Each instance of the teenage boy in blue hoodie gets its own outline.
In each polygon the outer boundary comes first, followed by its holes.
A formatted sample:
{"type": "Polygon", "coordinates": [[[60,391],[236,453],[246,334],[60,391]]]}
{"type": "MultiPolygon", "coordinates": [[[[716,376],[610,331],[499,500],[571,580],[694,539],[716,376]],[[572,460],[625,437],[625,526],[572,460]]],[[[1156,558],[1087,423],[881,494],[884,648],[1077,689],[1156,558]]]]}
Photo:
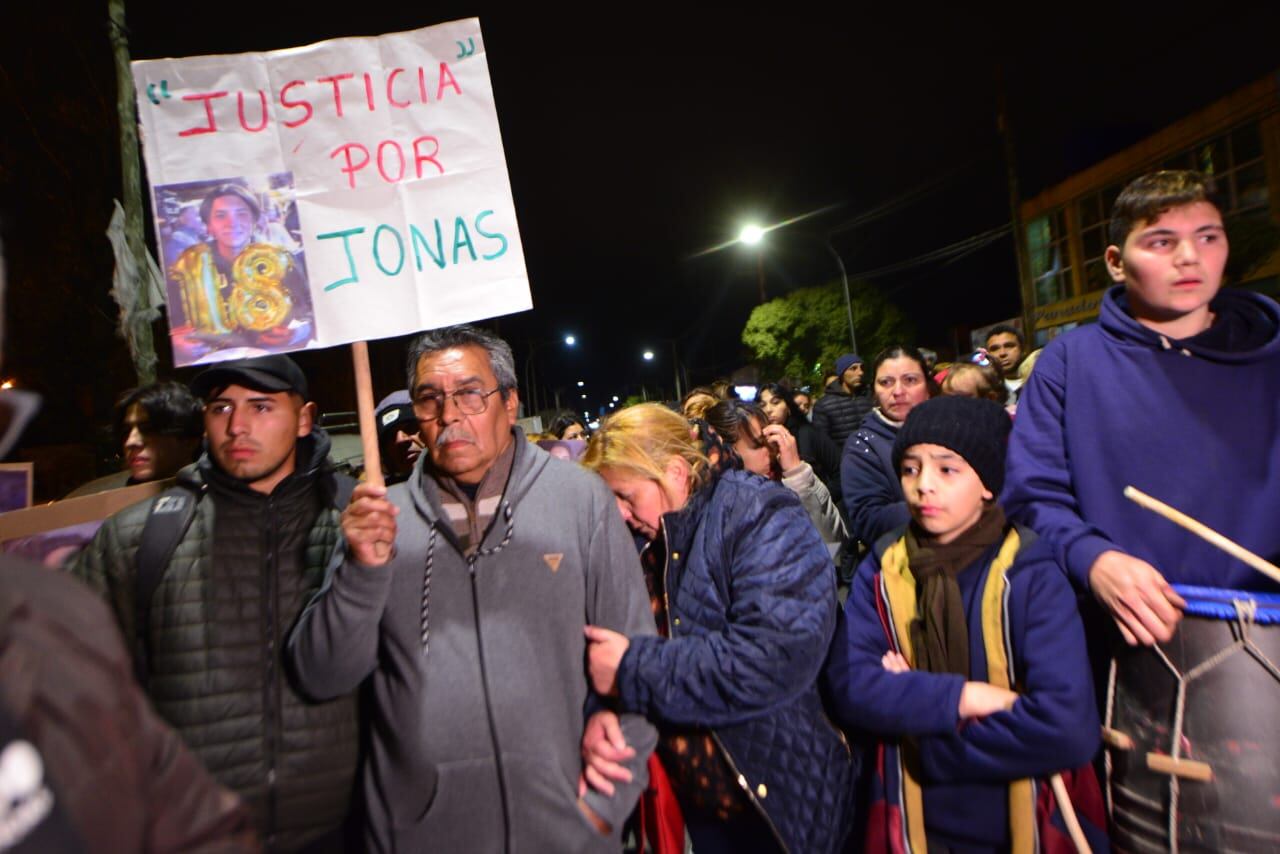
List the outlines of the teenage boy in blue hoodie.
{"type": "Polygon", "coordinates": [[[1078,816],[1089,829],[1094,850],[1105,849],[1101,795],[1089,761],[1100,742],[1099,727],[1083,633],[1072,588],[1048,545],[1027,530],[1009,525],[995,497],[1002,486],[1009,418],[998,402],[976,398],[938,397],[914,408],[896,437],[892,454],[911,516],[910,524],[881,538],[857,571],[832,648],[827,673],[833,707],[842,723],[879,738],[873,761],[864,763],[870,776],[866,851],[1057,851],[1069,844],[1046,780],[1054,772],[1066,772],[1078,816]]]}
{"type": "Polygon", "coordinates": [[[1011,516],[1052,542],[1077,588],[1090,591],[1111,614],[1127,643],[1148,645],[1171,639],[1185,604],[1170,583],[1226,588],[1275,589],[1271,582],[1209,544],[1122,497],[1128,484],[1172,505],[1265,557],[1280,551],[1280,305],[1258,293],[1220,288],[1229,251],[1222,217],[1201,174],[1187,171],[1160,171],[1136,179],[1122,191],[1114,206],[1105,261],[1115,284],[1104,296],[1099,321],[1051,340],[1023,390],[1008,456],[1008,484],[1001,500],[1011,516]]]}

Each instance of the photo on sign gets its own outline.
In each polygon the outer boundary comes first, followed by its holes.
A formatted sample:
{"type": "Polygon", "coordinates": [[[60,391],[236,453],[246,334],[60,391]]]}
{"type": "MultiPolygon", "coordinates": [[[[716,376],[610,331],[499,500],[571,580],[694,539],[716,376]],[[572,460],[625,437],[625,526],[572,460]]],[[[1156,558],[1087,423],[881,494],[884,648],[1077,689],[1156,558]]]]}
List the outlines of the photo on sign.
{"type": "Polygon", "coordinates": [[[155,210],[165,274],[170,331],[176,359],[181,364],[203,361],[214,352],[235,349],[243,356],[299,350],[317,338],[292,175],[282,171],[256,183],[240,176],[155,187],[155,210]]]}

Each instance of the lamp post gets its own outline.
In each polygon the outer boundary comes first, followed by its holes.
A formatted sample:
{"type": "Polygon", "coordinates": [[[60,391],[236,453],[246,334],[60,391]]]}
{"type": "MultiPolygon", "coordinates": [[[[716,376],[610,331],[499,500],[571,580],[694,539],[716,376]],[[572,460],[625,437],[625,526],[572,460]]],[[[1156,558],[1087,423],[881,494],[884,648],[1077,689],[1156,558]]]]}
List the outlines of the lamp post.
{"type": "Polygon", "coordinates": [[[738,240],[745,245],[756,247],[759,298],[762,305],[766,300],[763,261],[763,250],[762,241],[766,230],[757,224],[748,224],[742,228],[738,240]]]}

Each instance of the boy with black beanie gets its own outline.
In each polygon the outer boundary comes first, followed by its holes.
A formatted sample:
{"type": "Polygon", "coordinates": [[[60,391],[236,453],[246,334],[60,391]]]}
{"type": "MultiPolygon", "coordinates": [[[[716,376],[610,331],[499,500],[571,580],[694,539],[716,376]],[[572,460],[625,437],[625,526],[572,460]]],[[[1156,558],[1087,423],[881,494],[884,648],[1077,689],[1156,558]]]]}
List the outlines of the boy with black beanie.
{"type": "Polygon", "coordinates": [[[1105,846],[1101,797],[1090,763],[1099,743],[1099,727],[1080,617],[1069,581],[1050,549],[1028,531],[1008,524],[995,497],[1003,486],[1005,449],[1011,421],[999,403],[983,399],[939,396],[914,408],[899,432],[892,452],[913,521],[879,540],[858,570],[835,638],[827,673],[834,707],[843,724],[876,737],[876,759],[863,764],[871,775],[866,850],[934,849],[1028,851],[1068,840],[1046,782],[1051,774],[1065,771],[1075,808],[1095,847],[1105,846]]]}

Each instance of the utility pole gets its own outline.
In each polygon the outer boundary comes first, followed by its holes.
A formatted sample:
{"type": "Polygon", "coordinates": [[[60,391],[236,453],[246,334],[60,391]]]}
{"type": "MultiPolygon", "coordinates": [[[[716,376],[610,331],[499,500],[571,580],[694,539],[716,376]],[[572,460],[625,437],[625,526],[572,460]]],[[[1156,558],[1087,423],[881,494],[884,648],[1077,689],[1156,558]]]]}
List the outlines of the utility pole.
{"type": "Polygon", "coordinates": [[[1024,340],[1029,349],[1034,348],[1035,331],[1034,324],[1035,293],[1024,245],[1025,232],[1020,213],[1020,199],[1017,176],[1015,151],[1012,129],[1009,121],[1003,67],[997,65],[997,128],[1001,138],[1006,171],[1006,180],[1020,296],[1024,340]]]}

